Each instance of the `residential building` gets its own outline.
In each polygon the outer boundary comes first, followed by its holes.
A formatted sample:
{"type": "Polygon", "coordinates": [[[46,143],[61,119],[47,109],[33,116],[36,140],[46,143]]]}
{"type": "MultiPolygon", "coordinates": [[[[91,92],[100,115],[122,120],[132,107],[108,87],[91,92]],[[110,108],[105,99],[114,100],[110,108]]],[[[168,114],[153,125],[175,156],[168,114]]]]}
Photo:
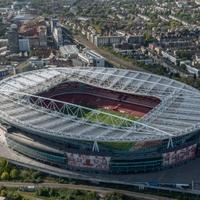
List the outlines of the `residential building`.
{"type": "Polygon", "coordinates": [[[8,43],[8,48],[11,54],[12,53],[18,53],[19,51],[19,44],[18,40],[19,40],[18,28],[16,24],[12,24],[7,33],[8,43]]]}
{"type": "Polygon", "coordinates": [[[94,44],[97,46],[110,46],[114,44],[119,44],[126,39],[125,38],[124,36],[94,36],[94,44]]]}

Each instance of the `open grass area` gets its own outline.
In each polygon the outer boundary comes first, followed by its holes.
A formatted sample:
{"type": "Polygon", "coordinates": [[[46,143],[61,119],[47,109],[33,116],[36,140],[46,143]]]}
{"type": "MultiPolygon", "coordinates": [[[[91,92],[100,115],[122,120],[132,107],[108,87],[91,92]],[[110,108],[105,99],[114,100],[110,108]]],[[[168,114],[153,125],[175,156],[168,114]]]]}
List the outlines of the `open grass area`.
{"type": "Polygon", "coordinates": [[[93,114],[93,111],[90,110],[86,108],[82,108],[80,113],[80,111],[77,107],[71,105],[70,108],[71,111],[69,113],[69,110],[63,111],[65,114],[69,114],[74,115],[75,113],[77,117],[80,118],[86,119],[91,122],[98,122],[102,123],[106,125],[123,126],[128,126],[132,125],[132,122],[129,122],[116,117],[121,117],[125,118],[129,120],[136,121],[140,118],[135,116],[134,116],[123,113],[117,111],[109,110],[101,108],[91,108],[94,110],[101,111],[101,112],[97,114],[93,114]],[[107,113],[115,116],[113,116],[107,115],[107,113]]]}
{"type": "Polygon", "coordinates": [[[104,112],[104,113],[100,113],[99,113],[96,118],[94,115],[91,115],[91,112],[86,112],[84,118],[88,119],[89,121],[96,122],[101,122],[107,125],[111,125],[124,126],[130,125],[133,123],[125,122],[126,121],[119,119],[121,118],[116,118],[119,117],[121,117],[125,118],[129,120],[135,121],[139,119],[138,117],[125,114],[126,113],[121,113],[116,111],[99,108],[101,109],[96,109],[103,112],[104,112]],[[103,114],[106,113],[111,114],[117,117],[113,117],[107,116],[109,115],[103,114]]]}
{"type": "Polygon", "coordinates": [[[123,113],[116,111],[109,110],[101,108],[102,109],[97,109],[103,112],[109,113],[117,116],[127,118],[127,119],[135,121],[139,119],[139,117],[126,114],[127,113],[123,113]]]}

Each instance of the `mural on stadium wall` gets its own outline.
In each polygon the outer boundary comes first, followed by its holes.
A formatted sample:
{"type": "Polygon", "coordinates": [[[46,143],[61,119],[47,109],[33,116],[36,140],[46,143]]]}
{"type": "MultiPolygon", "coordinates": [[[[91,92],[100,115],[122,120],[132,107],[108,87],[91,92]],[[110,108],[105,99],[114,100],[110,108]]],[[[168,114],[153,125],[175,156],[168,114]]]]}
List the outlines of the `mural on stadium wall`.
{"type": "Polygon", "coordinates": [[[166,166],[175,165],[187,160],[191,159],[195,157],[197,148],[197,144],[194,144],[192,145],[179,150],[166,153],[163,154],[163,166],[166,166]]]}
{"type": "Polygon", "coordinates": [[[108,171],[109,169],[110,157],[99,156],[83,155],[81,154],[67,153],[68,162],[68,166],[70,167],[87,168],[102,170],[108,171]]]}

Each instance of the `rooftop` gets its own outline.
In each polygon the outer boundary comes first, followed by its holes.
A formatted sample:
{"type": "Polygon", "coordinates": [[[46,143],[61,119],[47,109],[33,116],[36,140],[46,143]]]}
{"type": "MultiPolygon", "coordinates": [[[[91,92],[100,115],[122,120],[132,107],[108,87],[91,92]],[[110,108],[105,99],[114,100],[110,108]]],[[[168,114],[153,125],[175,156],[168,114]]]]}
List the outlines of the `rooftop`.
{"type": "MultiPolygon", "coordinates": [[[[60,136],[66,138],[103,141],[131,141],[154,140],[171,138],[190,133],[200,128],[200,92],[193,88],[182,83],[164,77],[137,71],[124,70],[112,68],[91,68],[51,68],[27,72],[16,76],[5,79],[0,82],[0,110],[2,113],[1,118],[6,121],[14,125],[19,125],[28,129],[33,130],[37,133],[60,136]],[[134,121],[110,114],[106,115],[114,120],[119,118],[127,123],[128,127],[120,127],[116,125],[105,125],[100,122],[92,123],[82,119],[77,119],[75,112],[73,115],[64,115],[53,110],[50,112],[30,102],[30,97],[33,96],[39,98],[40,102],[44,103],[46,99],[37,96],[38,93],[48,90],[65,81],[78,81],[102,88],[140,95],[153,96],[161,99],[161,103],[156,106],[153,110],[148,113],[138,121],[134,121]]],[[[99,111],[91,110],[93,115],[97,115],[99,111]]],[[[59,102],[62,103],[69,108],[69,104],[65,102],[59,102]]],[[[83,107],[78,105],[74,105],[81,110],[83,107]]],[[[50,99],[51,104],[56,101],[50,99]]]]}

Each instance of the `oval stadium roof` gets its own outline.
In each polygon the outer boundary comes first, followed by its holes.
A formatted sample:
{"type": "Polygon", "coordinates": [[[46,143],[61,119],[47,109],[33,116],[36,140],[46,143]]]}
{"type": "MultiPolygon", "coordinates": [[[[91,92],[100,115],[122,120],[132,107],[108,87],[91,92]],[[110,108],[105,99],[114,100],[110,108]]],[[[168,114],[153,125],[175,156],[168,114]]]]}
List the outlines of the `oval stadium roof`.
{"type": "MultiPolygon", "coordinates": [[[[182,83],[160,76],[137,71],[124,70],[113,68],[94,68],[90,67],[82,68],[51,68],[32,71],[24,73],[5,79],[0,82],[0,119],[14,126],[39,134],[55,135],[58,137],[81,140],[98,141],[133,141],[154,140],[171,138],[190,133],[200,127],[200,92],[193,88],[182,83]],[[49,99],[36,95],[52,88],[61,83],[68,81],[76,81],[107,89],[133,94],[158,97],[162,101],[156,107],[137,121],[130,120],[122,117],[107,113],[103,113],[113,120],[113,125],[106,125],[99,121],[91,122],[83,118],[79,118],[75,115],[65,115],[55,110],[49,110],[31,102],[31,97],[37,97],[40,104],[44,104],[46,100],[50,101],[51,105],[55,106],[56,100],[49,99]],[[114,125],[115,120],[123,120],[127,125],[122,127],[114,125]]],[[[99,111],[91,109],[91,114],[98,118],[99,111]]],[[[58,101],[66,108],[69,108],[70,104],[58,101]]],[[[83,106],[75,105],[80,112],[83,106]]]]}

